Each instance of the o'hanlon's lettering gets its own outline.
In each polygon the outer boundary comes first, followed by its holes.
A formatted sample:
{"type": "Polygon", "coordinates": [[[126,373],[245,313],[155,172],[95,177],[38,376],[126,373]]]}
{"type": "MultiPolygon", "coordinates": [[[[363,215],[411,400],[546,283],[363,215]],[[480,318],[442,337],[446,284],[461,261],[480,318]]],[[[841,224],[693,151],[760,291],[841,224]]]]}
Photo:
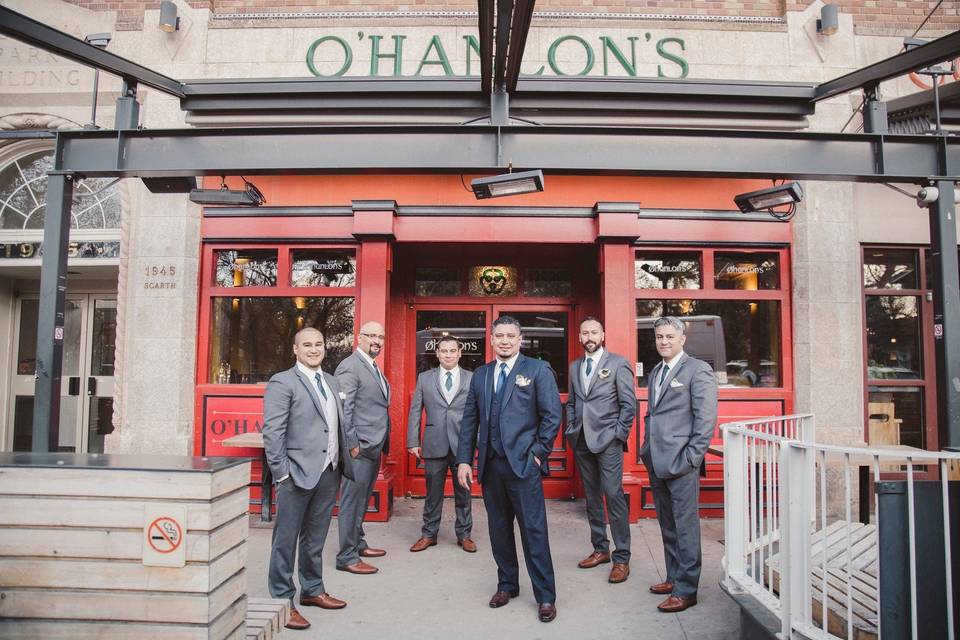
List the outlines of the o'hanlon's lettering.
{"type": "Polygon", "coordinates": [[[239,418],[237,419],[215,419],[210,422],[210,432],[216,436],[225,436],[228,432],[232,435],[238,435],[248,433],[258,433],[262,432],[263,426],[260,418],[253,418],[252,420],[247,418],[239,418]]]}

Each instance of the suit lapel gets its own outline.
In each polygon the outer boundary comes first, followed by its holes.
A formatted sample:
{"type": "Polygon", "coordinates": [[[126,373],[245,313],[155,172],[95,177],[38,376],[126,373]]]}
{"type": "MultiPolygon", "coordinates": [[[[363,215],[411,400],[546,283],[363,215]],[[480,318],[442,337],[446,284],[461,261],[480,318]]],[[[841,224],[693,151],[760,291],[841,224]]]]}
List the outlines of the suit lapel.
{"type": "Polygon", "coordinates": [[[300,382],[311,399],[321,419],[326,423],[326,416],[317,393],[314,381],[308,381],[305,375],[295,366],[293,370],[295,376],[300,382]]]}
{"type": "Polygon", "coordinates": [[[662,385],[656,399],[656,405],[660,404],[663,398],[668,392],[671,387],[671,383],[682,368],[689,357],[685,352],[677,364],[677,365],[667,372],[667,376],[662,385]]]}
{"type": "Polygon", "coordinates": [[[443,403],[449,405],[450,403],[447,399],[444,387],[444,382],[445,372],[441,367],[435,368],[435,385],[437,392],[438,392],[443,403]]]}
{"type": "Polygon", "coordinates": [[[515,382],[518,375],[523,375],[527,358],[521,354],[519,354],[514,366],[509,372],[505,382],[506,387],[501,398],[501,407],[505,406],[508,402],[513,392],[516,385],[515,382]]]}
{"type": "Polygon", "coordinates": [[[484,372],[484,381],[483,388],[486,395],[485,402],[487,421],[492,413],[492,405],[495,394],[493,388],[493,372],[495,371],[497,361],[495,360],[486,366],[486,370],[484,372]]]}
{"type": "Polygon", "coordinates": [[[599,371],[604,368],[609,358],[609,352],[604,348],[603,354],[597,362],[589,387],[585,394],[585,399],[589,397],[593,392],[599,379],[599,371]]]}
{"type": "Polygon", "coordinates": [[[583,389],[582,373],[581,372],[585,361],[585,357],[581,357],[574,361],[573,374],[571,382],[573,386],[574,393],[582,399],[586,399],[586,395],[583,389]]]}
{"type": "Polygon", "coordinates": [[[389,403],[389,384],[383,376],[382,373],[378,376],[371,363],[357,351],[354,351],[355,355],[366,370],[368,375],[372,378],[376,386],[384,396],[389,403]]]}

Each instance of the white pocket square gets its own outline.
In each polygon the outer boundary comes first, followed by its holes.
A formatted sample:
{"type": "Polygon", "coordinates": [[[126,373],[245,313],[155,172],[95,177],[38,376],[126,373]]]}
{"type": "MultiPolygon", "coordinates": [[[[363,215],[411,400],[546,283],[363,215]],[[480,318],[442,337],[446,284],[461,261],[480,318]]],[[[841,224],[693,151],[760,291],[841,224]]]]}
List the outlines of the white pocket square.
{"type": "Polygon", "coordinates": [[[679,387],[683,387],[684,385],[675,379],[672,379],[670,383],[670,387],[675,387],[673,388],[679,387]]]}
{"type": "Polygon", "coordinates": [[[341,400],[346,400],[346,396],[344,392],[339,392],[338,394],[341,400]]]}

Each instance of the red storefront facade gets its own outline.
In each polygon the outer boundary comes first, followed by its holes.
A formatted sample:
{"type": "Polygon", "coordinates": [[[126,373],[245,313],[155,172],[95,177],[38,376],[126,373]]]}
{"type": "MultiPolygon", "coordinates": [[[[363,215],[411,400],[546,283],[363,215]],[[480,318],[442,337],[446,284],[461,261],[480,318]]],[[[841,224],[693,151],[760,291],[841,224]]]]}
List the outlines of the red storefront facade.
{"type": "MultiPolygon", "coordinates": [[[[637,362],[638,419],[626,451],[624,480],[633,519],[654,515],[646,475],[639,458],[646,394],[644,373],[655,362],[649,318],[666,313],[689,317],[688,351],[713,363],[720,385],[720,421],[789,413],[793,408],[790,224],[731,212],[734,194],[764,186],[756,181],[573,176],[548,176],[545,192],[478,203],[462,185],[474,175],[353,175],[262,178],[255,180],[270,205],[253,210],[205,209],[202,227],[197,367],[195,454],[259,456],[259,451],[224,448],[224,438],[260,429],[261,398],[268,375],[291,364],[290,337],[307,323],[325,330],[330,348],[324,366],[330,370],[352,350],[357,329],[366,320],[383,320],[388,337],[383,368],[393,386],[391,445],[370,508],[370,518],[387,519],[393,497],[424,494],[423,472],[405,449],[408,405],[418,371],[432,366],[430,340],[445,332],[456,333],[464,346],[463,365],[470,369],[491,358],[487,335],[491,321],[504,312],[517,316],[525,327],[525,353],[551,361],[565,402],[568,363],[580,354],[575,329],[590,314],[605,319],[607,347],[637,362]]],[[[571,456],[560,436],[550,459],[552,475],[544,484],[548,498],[567,498],[582,495],[571,456]]],[[[709,455],[701,500],[704,515],[721,515],[722,457],[709,455]]],[[[255,465],[251,510],[259,509],[259,465],[255,465]]]]}

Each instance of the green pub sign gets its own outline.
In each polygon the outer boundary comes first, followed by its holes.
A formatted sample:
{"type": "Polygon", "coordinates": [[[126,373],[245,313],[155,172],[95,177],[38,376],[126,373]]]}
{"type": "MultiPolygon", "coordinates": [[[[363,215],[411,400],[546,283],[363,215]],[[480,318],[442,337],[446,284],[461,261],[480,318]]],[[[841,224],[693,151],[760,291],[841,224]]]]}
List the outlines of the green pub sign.
{"type": "MultiPolygon", "coordinates": [[[[479,41],[475,35],[462,35],[466,48],[466,56],[460,69],[454,68],[440,35],[432,35],[422,52],[413,52],[403,46],[408,36],[400,34],[389,35],[365,34],[361,30],[352,45],[346,38],[335,35],[325,35],[314,40],[306,51],[306,64],[311,74],[320,77],[336,77],[345,75],[353,69],[355,48],[369,51],[369,68],[353,70],[353,75],[386,76],[421,75],[425,69],[437,69],[447,76],[462,76],[479,75],[479,41]],[[340,62],[339,68],[331,73],[322,73],[318,67],[317,56],[321,51],[325,57],[340,62]]],[[[655,40],[649,31],[640,35],[630,35],[618,42],[606,35],[599,35],[594,42],[575,34],[560,35],[551,42],[547,50],[547,64],[535,69],[522,69],[522,75],[587,76],[597,68],[602,76],[637,77],[638,61],[648,61],[656,64],[657,78],[687,78],[690,67],[684,57],[685,41],[678,37],[662,37],[655,40]],[[558,59],[561,51],[568,55],[579,53],[578,62],[561,64],[558,59]]]]}

